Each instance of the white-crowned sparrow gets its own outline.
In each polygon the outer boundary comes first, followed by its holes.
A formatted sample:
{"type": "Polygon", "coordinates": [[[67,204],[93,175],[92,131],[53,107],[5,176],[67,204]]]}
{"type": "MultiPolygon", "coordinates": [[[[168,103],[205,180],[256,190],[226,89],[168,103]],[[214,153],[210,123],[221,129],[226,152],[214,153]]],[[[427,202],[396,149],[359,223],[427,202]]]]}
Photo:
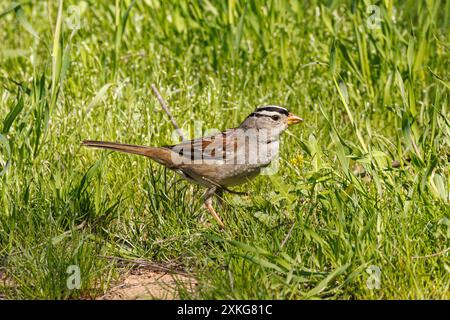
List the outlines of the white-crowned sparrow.
{"type": "Polygon", "coordinates": [[[267,167],[277,154],[279,147],[279,135],[287,129],[288,125],[300,123],[303,119],[291,113],[283,107],[270,105],[259,107],[245,119],[239,127],[227,130],[212,136],[182,142],[176,145],[159,147],[149,147],[99,141],[83,141],[82,145],[101,148],[146,156],[181,174],[184,178],[207,188],[203,196],[205,205],[221,227],[225,226],[212,206],[212,198],[214,194],[223,190],[233,192],[227,187],[244,183],[258,175],[263,167],[267,167]]]}

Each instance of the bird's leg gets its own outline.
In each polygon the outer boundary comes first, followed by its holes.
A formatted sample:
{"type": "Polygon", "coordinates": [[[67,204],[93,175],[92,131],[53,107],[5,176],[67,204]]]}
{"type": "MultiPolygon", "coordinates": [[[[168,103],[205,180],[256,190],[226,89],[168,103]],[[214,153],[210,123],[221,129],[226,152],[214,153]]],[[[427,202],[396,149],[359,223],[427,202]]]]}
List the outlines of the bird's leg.
{"type": "Polygon", "coordinates": [[[224,210],[225,205],[225,201],[223,197],[223,193],[224,193],[222,188],[221,188],[217,190],[215,194],[216,194],[221,210],[224,210]]]}
{"type": "Polygon", "coordinates": [[[208,198],[205,202],[205,206],[208,210],[213,216],[216,220],[220,226],[221,228],[225,228],[225,227],[224,223],[223,223],[213,207],[212,206],[212,198],[208,198]]]}
{"type": "Polygon", "coordinates": [[[220,226],[222,228],[226,227],[225,226],[224,224],[217,213],[212,206],[212,198],[214,194],[217,190],[217,187],[211,187],[207,189],[203,197],[204,197],[204,202],[205,206],[208,210],[213,216],[220,226]]]}

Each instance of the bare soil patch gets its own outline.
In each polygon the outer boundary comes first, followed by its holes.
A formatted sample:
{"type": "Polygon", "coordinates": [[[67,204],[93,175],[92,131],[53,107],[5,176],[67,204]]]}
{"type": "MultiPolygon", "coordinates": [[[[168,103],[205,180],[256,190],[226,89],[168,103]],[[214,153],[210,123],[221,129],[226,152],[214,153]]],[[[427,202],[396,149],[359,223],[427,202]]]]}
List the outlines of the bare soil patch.
{"type": "Polygon", "coordinates": [[[162,272],[157,271],[145,268],[139,268],[137,269],[132,269],[126,274],[122,275],[121,280],[114,286],[112,286],[106,294],[98,298],[102,300],[125,300],[148,299],[154,299],[171,300],[179,298],[179,289],[183,290],[194,291],[197,285],[197,281],[192,277],[183,274],[162,272]]]}

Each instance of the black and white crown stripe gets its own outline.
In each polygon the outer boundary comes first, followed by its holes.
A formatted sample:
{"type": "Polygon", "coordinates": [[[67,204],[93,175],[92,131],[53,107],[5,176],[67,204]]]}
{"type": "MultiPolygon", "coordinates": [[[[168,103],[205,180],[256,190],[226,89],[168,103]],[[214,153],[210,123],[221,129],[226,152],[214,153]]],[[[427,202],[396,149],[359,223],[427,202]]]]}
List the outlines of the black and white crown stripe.
{"type": "Polygon", "coordinates": [[[289,113],[289,112],[286,108],[278,106],[272,105],[268,105],[270,106],[266,106],[258,107],[255,112],[264,111],[268,111],[277,112],[281,114],[283,114],[287,116],[289,113]]]}
{"type": "Polygon", "coordinates": [[[265,116],[266,117],[271,117],[279,115],[283,115],[288,116],[290,112],[286,109],[282,107],[278,106],[263,106],[258,108],[253,112],[253,113],[248,116],[251,117],[261,117],[265,116]]]}

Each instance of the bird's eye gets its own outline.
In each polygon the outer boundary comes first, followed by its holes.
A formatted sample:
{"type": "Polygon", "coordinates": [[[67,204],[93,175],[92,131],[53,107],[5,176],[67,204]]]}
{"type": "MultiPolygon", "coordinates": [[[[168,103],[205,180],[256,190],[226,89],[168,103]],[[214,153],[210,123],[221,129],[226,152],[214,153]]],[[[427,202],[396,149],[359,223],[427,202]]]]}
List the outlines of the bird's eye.
{"type": "Polygon", "coordinates": [[[277,115],[273,115],[275,116],[271,116],[272,120],[277,121],[278,121],[280,117],[277,115]]]}

